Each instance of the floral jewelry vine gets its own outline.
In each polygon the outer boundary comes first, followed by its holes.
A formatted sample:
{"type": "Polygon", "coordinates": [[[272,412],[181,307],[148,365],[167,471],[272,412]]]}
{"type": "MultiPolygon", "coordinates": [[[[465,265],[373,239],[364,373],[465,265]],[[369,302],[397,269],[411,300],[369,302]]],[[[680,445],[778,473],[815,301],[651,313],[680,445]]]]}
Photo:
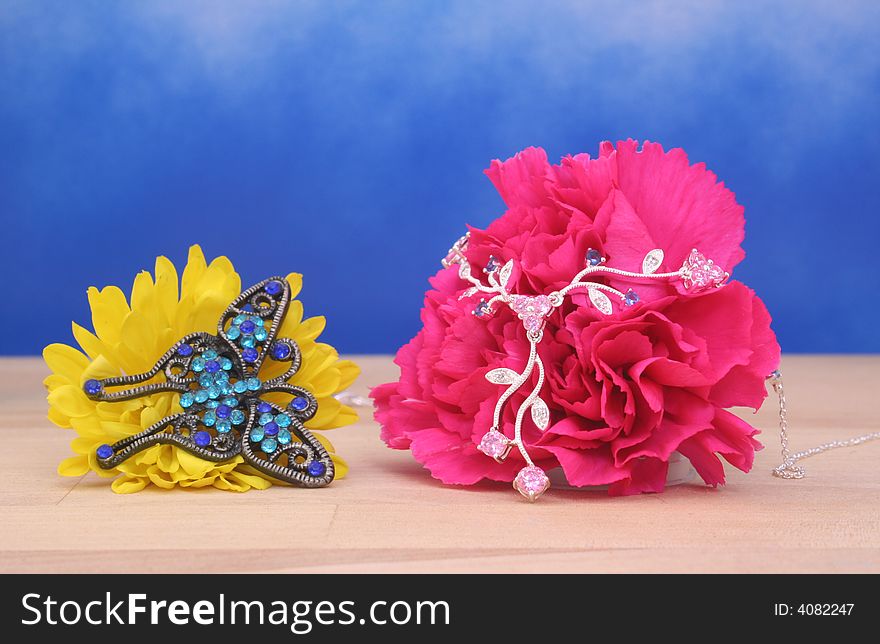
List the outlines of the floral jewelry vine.
{"type": "Polygon", "coordinates": [[[495,405],[492,427],[482,437],[478,450],[502,463],[516,446],[526,464],[514,478],[513,487],[532,502],[550,488],[550,481],[545,472],[534,464],[522,441],[521,434],[525,413],[530,410],[533,422],[542,431],[547,429],[550,419],[549,408],[540,395],[545,379],[544,367],[536,347],[542,341],[545,319],[573,292],[586,292],[593,306],[604,315],[611,315],[614,311],[611,295],[625,306],[631,306],[639,301],[638,293],[632,289],[622,292],[610,286],[588,279],[593,276],[610,274],[632,280],[681,280],[685,289],[693,291],[722,287],[730,274],[694,248],[678,270],[670,272],[657,272],[664,260],[663,249],[652,249],[645,255],[640,273],[605,266],[606,259],[596,249],[588,249],[585,258],[586,267],[574,276],[568,286],[550,293],[533,296],[511,293],[506,289],[515,263],[512,259],[503,264],[498,258],[491,256],[482,271],[487,275],[488,286],[475,276],[465,254],[469,238],[467,233],[453,245],[442,262],[443,267],[458,265],[458,276],[474,285],[461,293],[460,300],[482,294],[492,295],[490,299],[481,298],[473,312],[476,317],[487,318],[495,314],[499,305],[506,304],[522,321],[530,346],[529,356],[522,373],[503,367],[490,370],[485,377],[493,384],[508,386],[495,405]],[[508,399],[526,383],[537,370],[537,382],[516,413],[513,440],[500,431],[501,414],[508,399]]]}

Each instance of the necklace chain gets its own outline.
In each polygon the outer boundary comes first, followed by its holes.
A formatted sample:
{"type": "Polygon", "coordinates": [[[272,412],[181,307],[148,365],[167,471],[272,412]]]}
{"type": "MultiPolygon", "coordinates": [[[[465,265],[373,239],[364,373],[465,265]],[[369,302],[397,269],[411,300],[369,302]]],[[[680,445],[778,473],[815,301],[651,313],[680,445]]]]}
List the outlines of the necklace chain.
{"type": "Polygon", "coordinates": [[[839,448],[856,446],[869,441],[880,439],[880,431],[866,434],[844,440],[835,440],[804,450],[792,453],[789,446],[788,421],[788,414],[781,371],[777,370],[768,376],[772,387],[778,398],[779,412],[779,423],[782,463],[772,470],[773,475],[785,479],[800,479],[805,477],[805,469],[798,463],[802,460],[823,452],[839,448]]]}

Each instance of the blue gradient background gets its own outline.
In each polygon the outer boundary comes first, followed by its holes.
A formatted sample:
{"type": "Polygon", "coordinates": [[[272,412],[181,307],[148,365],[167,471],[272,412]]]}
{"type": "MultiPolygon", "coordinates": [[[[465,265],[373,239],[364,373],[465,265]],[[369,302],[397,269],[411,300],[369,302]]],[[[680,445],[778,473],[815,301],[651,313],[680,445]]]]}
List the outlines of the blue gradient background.
{"type": "Polygon", "coordinates": [[[502,212],[502,203],[482,171],[493,157],[506,158],[527,145],[545,146],[551,158],[583,151],[595,154],[601,139],[646,138],[687,149],[692,162],[703,161],[733,189],[746,208],[748,257],[735,273],[766,299],[784,350],[791,352],[878,352],[879,278],[880,6],[875,2],[485,2],[258,3],[238,2],[5,2],[0,3],[0,201],[4,301],[0,354],[35,354],[49,341],[71,341],[70,320],[89,323],[86,287],[129,283],[160,254],[182,263],[189,243],[200,242],[209,257],[227,253],[248,283],[270,273],[303,272],[305,313],[328,315],[326,338],[345,352],[392,352],[415,333],[427,276],[466,222],[482,227],[502,212]],[[25,306],[46,305],[36,314],[25,306]]]}

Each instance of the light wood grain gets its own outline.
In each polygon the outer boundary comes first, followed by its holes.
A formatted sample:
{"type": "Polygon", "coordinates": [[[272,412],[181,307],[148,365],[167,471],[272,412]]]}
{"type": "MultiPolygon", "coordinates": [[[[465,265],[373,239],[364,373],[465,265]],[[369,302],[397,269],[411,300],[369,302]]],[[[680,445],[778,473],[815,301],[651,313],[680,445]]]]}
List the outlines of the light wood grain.
{"type": "MultiPolygon", "coordinates": [[[[70,434],[49,424],[41,381],[46,369],[38,358],[0,359],[0,513],[0,571],[89,571],[112,572],[193,571],[464,572],[551,571],[561,572],[668,571],[778,572],[880,571],[880,442],[823,455],[807,461],[808,479],[783,482],[768,473],[779,460],[773,401],[750,420],[763,429],[766,446],[749,476],[730,469],[728,486],[716,490],[694,483],[671,488],[665,494],[611,499],[599,493],[552,491],[533,506],[523,501],[507,485],[487,484],[467,490],[436,483],[407,453],[389,450],[378,440],[378,428],[365,411],[361,424],[331,432],[332,440],[352,465],[350,476],[325,489],[311,491],[277,487],[267,491],[237,494],[211,490],[146,491],[125,497],[111,493],[107,482],[90,474],[77,480],[56,476],[56,464],[67,455],[70,434]]],[[[875,430],[880,426],[875,409],[880,391],[880,357],[790,356],[784,360],[795,448],[875,430]]],[[[397,371],[388,357],[355,357],[365,369],[357,391],[393,378],[397,371]]]]}

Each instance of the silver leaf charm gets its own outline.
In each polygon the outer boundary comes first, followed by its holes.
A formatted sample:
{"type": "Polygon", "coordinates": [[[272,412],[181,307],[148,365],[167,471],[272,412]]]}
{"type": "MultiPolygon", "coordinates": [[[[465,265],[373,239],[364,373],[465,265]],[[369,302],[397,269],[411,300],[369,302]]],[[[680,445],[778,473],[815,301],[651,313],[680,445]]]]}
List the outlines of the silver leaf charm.
{"type": "Polygon", "coordinates": [[[532,404],[531,409],[531,415],[532,419],[538,428],[542,431],[546,430],[549,424],[550,419],[550,415],[548,407],[544,401],[540,398],[536,398],[532,404]]]}
{"type": "Polygon", "coordinates": [[[461,279],[467,279],[471,277],[471,271],[469,263],[465,262],[461,262],[459,266],[458,274],[461,279]]]}
{"type": "Polygon", "coordinates": [[[504,385],[511,384],[517,380],[520,375],[516,372],[507,368],[497,368],[486,373],[486,379],[493,384],[504,385]]]}
{"type": "Polygon", "coordinates": [[[472,296],[478,292],[478,290],[475,286],[467,289],[460,295],[458,299],[462,300],[472,296]]]}
{"type": "Polygon", "coordinates": [[[642,270],[642,274],[653,274],[662,264],[664,257],[664,253],[662,249],[652,249],[645,257],[643,261],[642,270]]]}
{"type": "Polygon", "coordinates": [[[602,313],[606,315],[611,315],[613,312],[613,307],[611,301],[605,293],[598,289],[594,288],[589,288],[588,291],[590,300],[597,309],[602,313]]]}
{"type": "Polygon", "coordinates": [[[513,260],[509,260],[500,270],[498,279],[500,287],[505,288],[510,278],[512,272],[513,266],[513,260]]]}

